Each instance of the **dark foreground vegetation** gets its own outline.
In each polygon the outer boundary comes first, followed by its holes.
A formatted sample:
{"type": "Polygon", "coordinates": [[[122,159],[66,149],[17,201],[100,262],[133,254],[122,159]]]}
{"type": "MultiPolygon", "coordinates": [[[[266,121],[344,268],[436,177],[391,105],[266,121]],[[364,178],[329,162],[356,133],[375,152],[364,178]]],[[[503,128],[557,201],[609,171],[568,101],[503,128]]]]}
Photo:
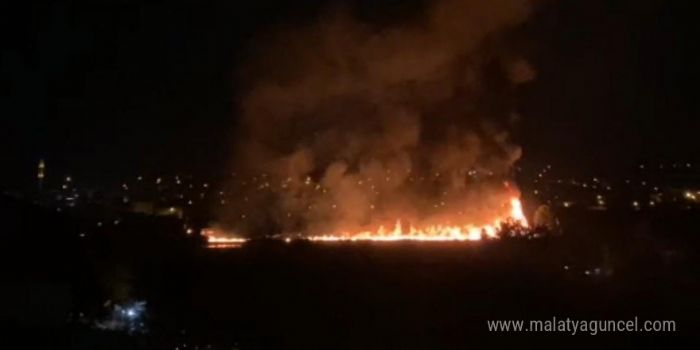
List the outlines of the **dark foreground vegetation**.
{"type": "Polygon", "coordinates": [[[696,211],[645,212],[569,211],[559,213],[563,234],[539,239],[516,239],[463,243],[394,243],[312,244],[307,242],[253,241],[236,250],[207,250],[199,239],[182,235],[179,222],[145,217],[126,218],[118,227],[82,236],[83,223],[33,206],[3,199],[1,306],[0,323],[3,333],[12,334],[28,348],[123,349],[163,349],[358,348],[436,349],[471,344],[488,334],[487,319],[631,319],[676,320],[678,334],[695,334],[700,324],[700,282],[697,229],[700,225],[700,217],[696,211]],[[94,326],[109,313],[107,305],[145,300],[144,328],[136,332],[104,329],[94,326]]]}

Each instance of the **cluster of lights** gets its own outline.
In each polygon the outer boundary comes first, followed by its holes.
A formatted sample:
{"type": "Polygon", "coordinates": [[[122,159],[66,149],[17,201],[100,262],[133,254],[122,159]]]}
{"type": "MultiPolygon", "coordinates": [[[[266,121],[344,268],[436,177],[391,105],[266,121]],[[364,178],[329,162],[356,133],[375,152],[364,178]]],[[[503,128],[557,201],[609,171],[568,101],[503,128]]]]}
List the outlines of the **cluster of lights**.
{"type": "MultiPolygon", "coordinates": [[[[669,167],[675,169],[686,168],[692,168],[692,163],[688,162],[684,163],[672,163],[669,167]]],[[[658,169],[664,169],[665,165],[663,163],[659,163],[661,164],[658,164],[658,169]]],[[[638,168],[643,170],[647,167],[644,164],[640,164],[638,168]]]]}
{"type": "Polygon", "coordinates": [[[111,313],[108,314],[104,320],[97,320],[93,323],[95,328],[113,331],[120,331],[130,333],[142,333],[146,332],[145,320],[146,312],[146,301],[135,301],[122,304],[111,304],[111,300],[105,304],[112,307],[111,313]]]}
{"type": "Polygon", "coordinates": [[[535,183],[539,182],[539,180],[543,179],[547,172],[551,170],[551,165],[548,165],[542,169],[537,175],[533,182],[535,183]]]}
{"type": "Polygon", "coordinates": [[[605,207],[606,204],[604,198],[601,194],[597,194],[599,195],[596,195],[596,202],[599,207],[605,207]]]}

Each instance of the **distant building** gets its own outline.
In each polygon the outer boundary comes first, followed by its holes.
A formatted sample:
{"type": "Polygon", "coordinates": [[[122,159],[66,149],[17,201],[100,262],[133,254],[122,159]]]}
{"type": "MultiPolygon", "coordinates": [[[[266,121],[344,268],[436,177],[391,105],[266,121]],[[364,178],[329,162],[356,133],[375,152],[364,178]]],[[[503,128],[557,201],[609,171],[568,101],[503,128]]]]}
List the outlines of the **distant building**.
{"type": "Polygon", "coordinates": [[[173,216],[177,217],[181,219],[183,216],[183,210],[181,207],[171,206],[170,207],[160,208],[159,207],[156,211],[156,215],[161,216],[173,216]]]}
{"type": "Polygon", "coordinates": [[[140,201],[136,202],[133,202],[131,206],[131,212],[139,214],[147,215],[166,216],[171,216],[179,218],[182,218],[184,214],[183,208],[178,206],[156,206],[153,202],[145,201],[140,201]]]}
{"type": "Polygon", "coordinates": [[[38,164],[37,175],[37,183],[39,191],[43,190],[45,175],[45,170],[46,166],[44,161],[45,160],[41,159],[38,164]]]}

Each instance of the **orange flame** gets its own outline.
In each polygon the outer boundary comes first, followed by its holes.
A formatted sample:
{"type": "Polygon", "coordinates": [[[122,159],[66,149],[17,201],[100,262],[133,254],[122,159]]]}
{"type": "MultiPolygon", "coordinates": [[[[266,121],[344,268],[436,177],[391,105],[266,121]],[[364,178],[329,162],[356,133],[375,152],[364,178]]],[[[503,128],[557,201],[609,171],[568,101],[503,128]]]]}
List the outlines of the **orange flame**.
{"type": "Polygon", "coordinates": [[[243,243],[247,242],[247,239],[238,237],[228,237],[226,236],[218,230],[210,228],[201,230],[201,236],[206,237],[207,241],[207,247],[214,249],[220,249],[237,248],[241,247],[243,243]]]}
{"type": "Polygon", "coordinates": [[[485,237],[490,238],[498,238],[498,231],[508,222],[525,228],[529,226],[522,209],[522,204],[518,198],[512,198],[510,202],[511,208],[509,217],[496,219],[490,224],[479,226],[470,224],[462,225],[429,225],[421,228],[417,228],[412,225],[407,228],[404,227],[399,219],[391,230],[387,230],[384,226],[380,226],[376,231],[363,231],[355,233],[347,233],[311,236],[306,239],[313,241],[324,241],[328,242],[341,241],[478,241],[485,237]]]}
{"type": "MultiPolygon", "coordinates": [[[[510,212],[508,216],[494,219],[492,223],[480,226],[471,224],[459,225],[429,225],[418,228],[411,225],[405,227],[399,218],[392,228],[388,229],[382,225],[373,231],[369,230],[352,233],[344,232],[336,234],[309,236],[304,239],[311,241],[329,242],[360,241],[374,241],[381,242],[404,241],[478,241],[484,238],[499,238],[498,234],[505,224],[515,225],[524,228],[528,228],[528,222],[523,212],[521,200],[513,197],[510,201],[510,212]]],[[[248,239],[237,237],[231,237],[215,229],[202,229],[202,235],[206,237],[209,248],[238,248],[248,239]]],[[[284,241],[289,242],[289,237],[284,241]]]]}
{"type": "Polygon", "coordinates": [[[522,205],[521,201],[517,198],[511,198],[511,219],[516,223],[517,223],[523,227],[528,228],[528,222],[523,212],[522,205]]]}

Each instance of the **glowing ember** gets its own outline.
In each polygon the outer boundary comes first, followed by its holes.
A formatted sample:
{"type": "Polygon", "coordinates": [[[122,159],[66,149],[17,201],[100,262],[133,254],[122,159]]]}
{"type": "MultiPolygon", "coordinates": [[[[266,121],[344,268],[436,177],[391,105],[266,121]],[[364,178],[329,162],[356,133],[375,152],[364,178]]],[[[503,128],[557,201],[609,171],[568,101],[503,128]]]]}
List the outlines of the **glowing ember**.
{"type": "Polygon", "coordinates": [[[512,198],[510,203],[511,209],[509,217],[495,219],[491,224],[479,226],[469,224],[465,225],[430,225],[423,227],[417,228],[411,225],[407,228],[398,220],[392,229],[387,230],[384,226],[380,226],[376,231],[365,231],[354,233],[345,233],[329,235],[311,236],[306,239],[313,241],[325,241],[329,242],[338,241],[455,241],[478,241],[485,237],[490,238],[498,238],[498,234],[505,224],[510,224],[519,226],[524,228],[528,227],[527,219],[525,218],[520,200],[516,198],[512,198]]]}

